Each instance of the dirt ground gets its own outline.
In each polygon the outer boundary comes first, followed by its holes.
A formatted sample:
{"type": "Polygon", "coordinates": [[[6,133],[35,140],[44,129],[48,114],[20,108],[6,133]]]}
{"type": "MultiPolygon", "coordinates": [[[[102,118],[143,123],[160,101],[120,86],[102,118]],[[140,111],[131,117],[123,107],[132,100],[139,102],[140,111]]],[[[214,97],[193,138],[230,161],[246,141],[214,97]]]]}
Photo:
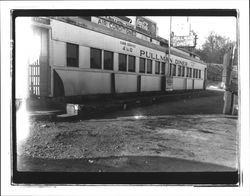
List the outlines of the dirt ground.
{"type": "MultiPolygon", "coordinates": [[[[217,115],[175,115],[165,116],[147,116],[121,117],[114,119],[88,120],[72,122],[38,122],[34,121],[30,123],[30,132],[28,137],[21,142],[18,142],[18,148],[17,152],[19,156],[26,156],[35,158],[50,159],[88,159],[90,163],[96,158],[135,156],[147,156],[170,157],[202,162],[216,164],[233,168],[238,168],[237,161],[238,151],[237,134],[237,119],[231,116],[217,115]]],[[[111,164],[119,164],[107,161],[106,165],[111,164]]]]}

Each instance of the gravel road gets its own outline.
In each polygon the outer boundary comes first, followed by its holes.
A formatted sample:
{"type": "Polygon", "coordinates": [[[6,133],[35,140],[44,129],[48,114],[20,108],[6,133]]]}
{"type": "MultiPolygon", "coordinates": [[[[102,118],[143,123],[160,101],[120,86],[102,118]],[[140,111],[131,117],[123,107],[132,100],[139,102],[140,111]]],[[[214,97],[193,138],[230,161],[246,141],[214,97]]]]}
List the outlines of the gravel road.
{"type": "Polygon", "coordinates": [[[237,119],[231,116],[217,115],[173,115],[171,116],[152,116],[122,117],[114,119],[90,120],[71,122],[35,122],[30,123],[30,132],[28,137],[18,144],[18,155],[23,156],[29,156],[34,158],[53,159],[78,159],[85,158],[89,159],[101,157],[142,156],[148,156],[171,157],[189,160],[216,164],[233,168],[237,168],[237,157],[238,151],[237,134],[237,119]]]}

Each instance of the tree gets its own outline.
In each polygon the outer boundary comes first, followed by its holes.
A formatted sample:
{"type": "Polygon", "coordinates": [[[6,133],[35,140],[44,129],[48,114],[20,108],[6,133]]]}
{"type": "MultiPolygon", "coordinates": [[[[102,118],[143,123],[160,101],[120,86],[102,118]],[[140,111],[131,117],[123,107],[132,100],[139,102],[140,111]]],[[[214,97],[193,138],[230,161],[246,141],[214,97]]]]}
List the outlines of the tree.
{"type": "Polygon", "coordinates": [[[222,64],[223,62],[223,57],[225,53],[231,46],[235,45],[235,42],[231,41],[230,39],[217,34],[214,32],[210,32],[209,36],[207,38],[206,42],[203,44],[201,49],[196,50],[196,53],[200,56],[203,61],[207,63],[211,63],[222,64]]]}

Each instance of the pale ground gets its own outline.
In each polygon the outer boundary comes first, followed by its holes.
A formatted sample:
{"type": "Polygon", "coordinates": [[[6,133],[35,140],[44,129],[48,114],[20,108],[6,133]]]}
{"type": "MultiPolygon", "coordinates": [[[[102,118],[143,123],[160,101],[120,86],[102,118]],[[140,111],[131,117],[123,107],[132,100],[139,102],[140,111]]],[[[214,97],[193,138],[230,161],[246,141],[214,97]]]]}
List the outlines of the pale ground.
{"type": "Polygon", "coordinates": [[[31,122],[29,136],[21,142],[18,142],[18,155],[30,156],[35,158],[66,159],[108,157],[115,156],[119,157],[126,156],[151,156],[172,157],[203,162],[216,164],[238,169],[237,163],[238,151],[238,139],[237,118],[231,116],[219,115],[173,115],[171,116],[159,116],[143,117],[136,119],[133,117],[122,117],[114,119],[90,120],[71,122],[31,122]]]}

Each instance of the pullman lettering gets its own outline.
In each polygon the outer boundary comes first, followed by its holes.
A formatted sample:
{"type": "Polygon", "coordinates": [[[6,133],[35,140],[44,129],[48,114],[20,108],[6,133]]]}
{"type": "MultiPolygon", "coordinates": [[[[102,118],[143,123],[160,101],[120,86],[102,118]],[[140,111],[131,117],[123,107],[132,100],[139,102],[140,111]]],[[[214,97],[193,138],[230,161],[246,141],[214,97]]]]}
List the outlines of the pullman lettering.
{"type": "Polygon", "coordinates": [[[167,57],[165,56],[160,55],[149,52],[148,51],[140,50],[140,55],[141,57],[145,57],[149,59],[156,60],[167,61],[167,57]]]}

